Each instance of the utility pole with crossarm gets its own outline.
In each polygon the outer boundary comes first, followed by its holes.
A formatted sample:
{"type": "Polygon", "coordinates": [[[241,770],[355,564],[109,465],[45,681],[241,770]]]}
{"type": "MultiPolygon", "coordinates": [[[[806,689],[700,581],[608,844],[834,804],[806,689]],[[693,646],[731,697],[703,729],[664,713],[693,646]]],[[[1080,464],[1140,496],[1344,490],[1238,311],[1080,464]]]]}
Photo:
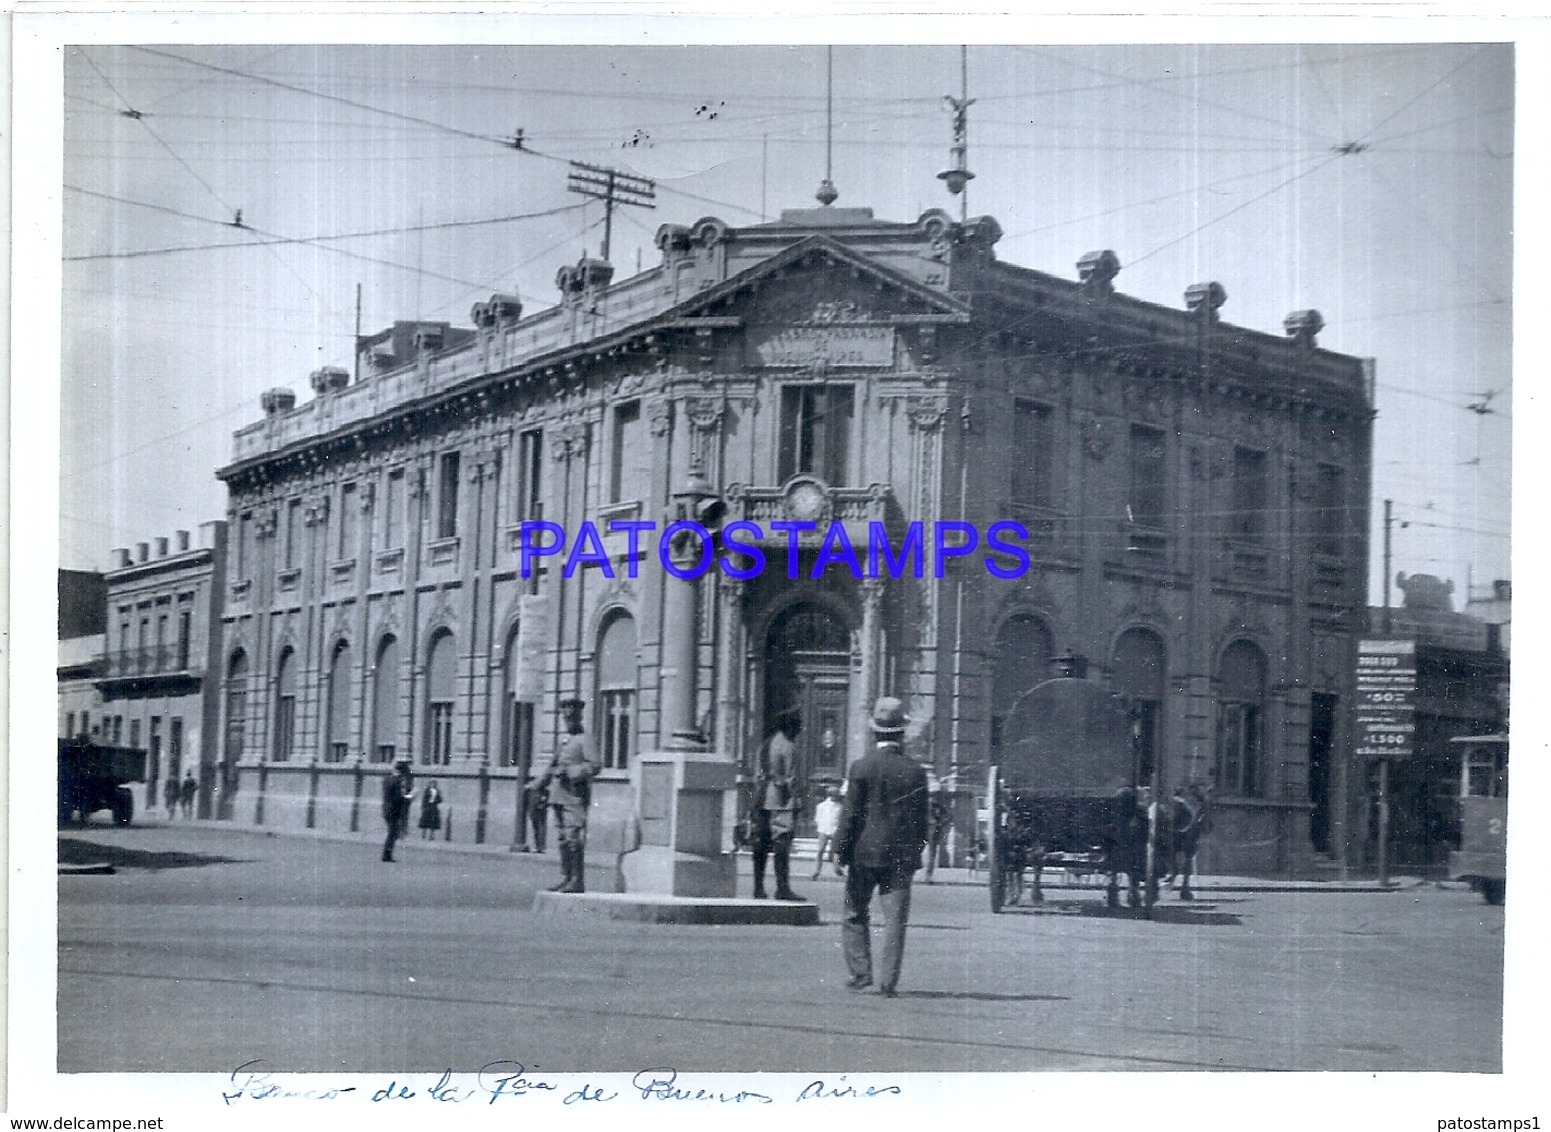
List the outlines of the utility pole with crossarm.
{"type": "Polygon", "coordinates": [[[655,208],[655,184],[652,180],[603,167],[572,161],[567,187],[569,191],[604,201],[605,210],[605,228],[601,256],[604,261],[609,261],[613,210],[616,204],[632,205],[645,208],[655,208]]]}

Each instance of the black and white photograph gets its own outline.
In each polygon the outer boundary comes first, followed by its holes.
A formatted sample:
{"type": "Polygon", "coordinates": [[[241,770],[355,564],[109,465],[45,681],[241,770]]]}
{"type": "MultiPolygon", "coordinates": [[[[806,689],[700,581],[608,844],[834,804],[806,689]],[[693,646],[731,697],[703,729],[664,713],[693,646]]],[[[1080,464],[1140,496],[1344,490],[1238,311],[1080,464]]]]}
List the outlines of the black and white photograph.
{"type": "Polygon", "coordinates": [[[576,7],[479,11],[19,11],[13,18],[10,954],[6,1112],[86,1129],[543,1120],[552,1126],[746,1119],[1159,1121],[1170,1127],[1534,1129],[1551,1115],[1534,1083],[1543,990],[1535,817],[1508,803],[1510,733],[1522,751],[1520,797],[1545,789],[1543,713],[1522,696],[1511,728],[1514,417],[1536,407],[1515,393],[1515,300],[1541,271],[1548,48],[1545,16],[1419,5],[1116,17],[768,10],[740,18],[576,7]],[[52,707],[58,776],[41,757],[52,707]]]}

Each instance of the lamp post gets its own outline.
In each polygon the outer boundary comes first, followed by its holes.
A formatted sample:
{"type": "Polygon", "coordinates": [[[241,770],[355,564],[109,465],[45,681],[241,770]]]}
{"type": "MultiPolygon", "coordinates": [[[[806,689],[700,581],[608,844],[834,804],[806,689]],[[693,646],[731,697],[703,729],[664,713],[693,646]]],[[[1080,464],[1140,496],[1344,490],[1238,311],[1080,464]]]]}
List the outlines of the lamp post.
{"type": "Polygon", "coordinates": [[[669,544],[669,557],[679,573],[665,578],[663,643],[661,732],[667,736],[665,747],[672,750],[704,750],[708,744],[696,720],[698,651],[697,621],[699,578],[714,563],[715,547],[709,543],[726,512],[726,505],[715,493],[697,466],[692,465],[681,488],[673,493],[670,529],[677,524],[691,525],[674,532],[669,544]]]}

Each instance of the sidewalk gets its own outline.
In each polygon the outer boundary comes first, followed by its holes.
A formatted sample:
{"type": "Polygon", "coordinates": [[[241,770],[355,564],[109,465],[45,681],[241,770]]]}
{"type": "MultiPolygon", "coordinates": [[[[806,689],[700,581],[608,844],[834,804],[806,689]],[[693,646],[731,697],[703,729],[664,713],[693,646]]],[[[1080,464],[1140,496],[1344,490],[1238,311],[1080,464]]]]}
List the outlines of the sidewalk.
{"type": "MultiPolygon", "coordinates": [[[[1419,876],[1391,876],[1388,888],[1382,887],[1374,877],[1350,877],[1346,879],[1289,879],[1193,874],[1192,889],[1205,898],[1218,893],[1284,892],[1327,893],[1380,893],[1414,889],[1432,883],[1450,887],[1452,882],[1435,882],[1419,876]]],[[[167,821],[158,817],[136,817],[132,830],[216,830],[256,836],[380,844],[384,833],[380,826],[355,833],[319,830],[269,828],[209,819],[167,821]]],[[[509,844],[502,844],[420,839],[414,829],[398,842],[399,851],[493,855],[556,867],[558,857],[552,843],[544,853],[514,851],[509,844]]],[[[917,873],[916,884],[984,888],[988,885],[986,870],[939,867],[929,882],[924,871],[917,873]]],[[[1094,875],[1077,881],[1063,870],[1048,867],[1043,873],[1042,888],[1051,891],[1086,891],[1102,889],[1102,884],[1094,875]]],[[[816,841],[799,838],[792,853],[793,881],[811,882],[816,841]]],[[[739,850],[739,877],[748,875],[748,850],[739,850]]],[[[839,882],[827,860],[818,879],[839,882]]],[[[109,820],[82,827],[61,826],[62,835],[72,829],[112,826],[109,820]]]]}

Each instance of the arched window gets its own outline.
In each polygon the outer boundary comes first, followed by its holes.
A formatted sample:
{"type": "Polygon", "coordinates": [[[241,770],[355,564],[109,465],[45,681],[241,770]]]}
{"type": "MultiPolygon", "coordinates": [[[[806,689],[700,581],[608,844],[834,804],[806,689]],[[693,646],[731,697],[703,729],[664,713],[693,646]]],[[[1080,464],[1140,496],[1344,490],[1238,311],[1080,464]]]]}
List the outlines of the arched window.
{"type": "Polygon", "coordinates": [[[336,763],[344,761],[347,757],[350,737],[351,669],[351,650],[348,642],[340,641],[335,648],[331,662],[328,692],[329,701],[327,710],[328,730],[328,741],[325,751],[325,761],[336,763]]]}
{"type": "Polygon", "coordinates": [[[1160,740],[1160,723],[1165,690],[1166,654],[1164,643],[1155,632],[1135,627],[1122,634],[1115,644],[1112,665],[1112,690],[1124,698],[1133,713],[1137,782],[1145,784],[1152,782],[1160,740]]]}
{"type": "Polygon", "coordinates": [[[400,666],[398,639],[390,634],[384,637],[378,647],[373,684],[373,746],[371,760],[377,763],[390,763],[394,761],[399,713],[398,709],[400,666]]]}
{"type": "Polygon", "coordinates": [[[441,631],[433,640],[428,658],[426,688],[427,703],[426,720],[427,733],[421,756],[422,764],[446,766],[450,764],[451,756],[456,679],[455,645],[453,635],[447,631],[441,631]]]}
{"type": "Polygon", "coordinates": [[[246,727],[248,659],[244,650],[238,648],[230,657],[227,670],[226,703],[226,727],[222,774],[223,784],[230,782],[232,771],[240,761],[244,752],[246,727]]]}
{"type": "Polygon", "coordinates": [[[1050,662],[1055,650],[1051,634],[1042,621],[1033,615],[1020,613],[1011,617],[1000,626],[997,633],[992,667],[991,738],[993,750],[1002,742],[1002,726],[1014,703],[1021,694],[1051,676],[1050,662]]]}
{"type": "Polygon", "coordinates": [[[637,687],[638,660],[636,628],[632,617],[622,613],[610,618],[600,636],[597,656],[598,730],[601,766],[607,769],[627,770],[634,743],[634,709],[637,687]]]}
{"type": "Polygon", "coordinates": [[[295,736],[296,700],[295,651],[288,647],[282,651],[276,670],[274,729],[272,745],[272,760],[276,762],[289,762],[294,750],[295,736]]]}
{"type": "Polygon", "coordinates": [[[1254,644],[1243,640],[1232,643],[1223,653],[1218,674],[1219,696],[1217,731],[1217,788],[1227,796],[1262,797],[1265,790],[1263,758],[1264,708],[1267,666],[1264,654],[1254,644]]]}

